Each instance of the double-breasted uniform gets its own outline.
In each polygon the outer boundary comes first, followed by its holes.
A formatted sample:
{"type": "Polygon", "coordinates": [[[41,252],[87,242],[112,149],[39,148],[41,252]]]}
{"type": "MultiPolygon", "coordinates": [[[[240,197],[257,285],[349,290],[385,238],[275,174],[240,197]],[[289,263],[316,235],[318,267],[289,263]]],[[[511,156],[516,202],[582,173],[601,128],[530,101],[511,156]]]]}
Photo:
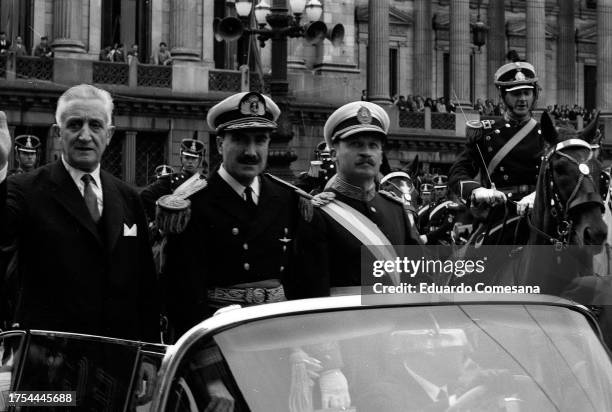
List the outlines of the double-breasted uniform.
{"type": "Polygon", "coordinates": [[[167,275],[171,283],[169,309],[171,320],[180,332],[211,315],[216,308],[212,307],[207,296],[208,291],[220,287],[224,288],[274,279],[290,281],[294,267],[294,244],[296,228],[300,220],[299,197],[296,192],[266,175],[260,175],[260,197],[255,209],[250,211],[243,198],[215,171],[211,176],[206,187],[191,196],[191,219],[184,232],[179,235],[172,236],[169,243],[167,275]]]}

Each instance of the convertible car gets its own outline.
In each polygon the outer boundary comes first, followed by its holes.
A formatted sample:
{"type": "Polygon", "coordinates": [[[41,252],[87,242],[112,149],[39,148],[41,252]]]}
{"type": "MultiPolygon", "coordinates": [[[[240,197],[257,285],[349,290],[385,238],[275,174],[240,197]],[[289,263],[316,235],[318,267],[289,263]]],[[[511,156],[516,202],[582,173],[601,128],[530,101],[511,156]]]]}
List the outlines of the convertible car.
{"type": "MultiPolygon", "coordinates": [[[[98,411],[276,411],[299,412],[330,411],[540,411],[612,411],[612,364],[594,318],[586,308],[560,298],[534,295],[494,296],[409,296],[398,301],[364,305],[359,296],[345,296],[278,303],[249,308],[229,307],[191,329],[174,345],[168,346],[51,331],[11,331],[0,334],[0,389],[2,393],[0,409],[27,410],[32,403],[16,404],[6,395],[16,391],[70,391],[76,395],[76,410],[98,411]]],[[[44,410],[75,410],[55,405],[44,410]]]]}

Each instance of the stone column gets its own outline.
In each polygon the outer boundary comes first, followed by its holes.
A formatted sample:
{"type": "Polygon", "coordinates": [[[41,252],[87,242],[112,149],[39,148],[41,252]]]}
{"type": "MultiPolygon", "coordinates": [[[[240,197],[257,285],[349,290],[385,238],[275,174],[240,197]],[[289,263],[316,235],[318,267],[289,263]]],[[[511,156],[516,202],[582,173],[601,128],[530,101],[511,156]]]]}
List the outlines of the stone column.
{"type": "Polygon", "coordinates": [[[303,38],[290,38],[289,41],[289,49],[288,64],[288,68],[292,70],[306,70],[305,60],[303,54],[304,49],[303,42],[303,38]]]}
{"type": "Polygon", "coordinates": [[[558,19],[559,33],[557,51],[557,88],[558,94],[557,99],[557,103],[562,105],[567,104],[571,106],[576,103],[576,59],[574,11],[574,0],[565,0],[559,2],[559,15],[558,19]]]}
{"type": "Polygon", "coordinates": [[[102,40],[101,37],[102,13],[101,4],[103,0],[90,0],[89,27],[89,38],[88,51],[91,56],[98,57],[102,46],[101,45],[102,40]]]}
{"type": "Polygon", "coordinates": [[[136,180],[136,141],[137,131],[126,131],[124,140],[123,145],[123,165],[124,169],[123,173],[124,181],[130,184],[134,184],[136,180]]]}
{"type": "Polygon", "coordinates": [[[367,85],[368,100],[380,104],[391,104],[391,100],[389,94],[390,90],[389,75],[389,4],[388,0],[369,0],[368,44],[368,53],[369,61],[367,69],[368,80],[367,85]]]}
{"type": "Polygon", "coordinates": [[[414,7],[415,7],[414,16],[414,72],[413,95],[434,96],[432,92],[432,53],[433,49],[432,28],[432,8],[430,0],[415,0],[414,7]]]}
{"type": "Polygon", "coordinates": [[[489,28],[488,35],[488,41],[486,45],[488,58],[488,76],[487,80],[488,88],[488,97],[496,100],[499,93],[494,84],[494,75],[497,69],[505,63],[506,46],[505,23],[505,10],[503,1],[489,1],[488,12],[488,19],[487,24],[489,28]]]}
{"type": "Polygon", "coordinates": [[[203,0],[202,23],[203,30],[202,31],[202,59],[205,65],[213,69],[215,65],[214,58],[214,38],[213,31],[214,9],[214,0],[203,0]]]}
{"type": "MultiPolygon", "coordinates": [[[[196,44],[196,38],[194,34],[197,30],[197,0],[171,0],[170,35],[170,44],[173,60],[186,60],[195,61],[199,60],[199,55],[196,44]]],[[[211,38],[213,37],[211,30],[211,38]]]]}
{"type": "Polygon", "coordinates": [[[85,48],[82,38],[82,22],[83,4],[82,0],[54,0],[53,5],[53,40],[52,45],[55,51],[64,52],[68,52],[85,53],[85,48]]]}
{"type": "Polygon", "coordinates": [[[450,98],[454,100],[456,104],[466,107],[472,107],[470,100],[470,57],[471,53],[470,44],[470,17],[469,0],[452,0],[450,4],[450,98]]]}
{"type": "Polygon", "coordinates": [[[612,111],[612,0],[598,0],[597,6],[597,86],[596,107],[604,112],[608,112],[612,111]]]}
{"type": "Polygon", "coordinates": [[[41,37],[45,35],[49,35],[49,33],[46,33],[45,23],[45,19],[46,13],[45,6],[46,0],[34,0],[32,13],[33,17],[33,21],[32,25],[33,30],[32,47],[32,54],[34,49],[39,43],[41,37]]]}
{"type": "MultiPolygon", "coordinates": [[[[546,70],[546,40],[545,27],[546,23],[545,10],[545,0],[526,0],[526,39],[527,61],[534,65],[539,81],[539,85],[543,88],[546,84],[545,80],[546,70]]],[[[545,100],[544,88],[540,93],[538,103],[538,107],[546,107],[545,100]]]]}

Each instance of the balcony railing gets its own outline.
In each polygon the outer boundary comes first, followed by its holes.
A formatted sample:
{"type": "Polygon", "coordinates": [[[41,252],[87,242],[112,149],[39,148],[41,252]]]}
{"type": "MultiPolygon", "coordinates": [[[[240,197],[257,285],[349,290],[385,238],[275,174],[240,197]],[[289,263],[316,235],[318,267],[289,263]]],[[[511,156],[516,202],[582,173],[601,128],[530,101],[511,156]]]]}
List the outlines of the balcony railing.
{"type": "Polygon", "coordinates": [[[129,64],[121,63],[98,61],[100,62],[93,62],[93,83],[103,84],[128,85],[129,83],[129,64]]]}
{"type": "Polygon", "coordinates": [[[416,128],[420,129],[425,128],[425,113],[421,112],[417,112],[399,111],[399,128],[416,128]]]}
{"type": "Polygon", "coordinates": [[[20,57],[16,57],[16,74],[17,78],[26,79],[34,79],[47,80],[51,81],[53,78],[53,60],[48,58],[22,56],[20,57]]]}
{"type": "Polygon", "coordinates": [[[456,118],[455,113],[431,113],[431,129],[448,130],[455,130],[456,126],[455,122],[456,118]]]}
{"type": "Polygon", "coordinates": [[[138,64],[137,77],[137,85],[140,87],[149,87],[172,88],[172,66],[154,65],[138,64]]]}
{"type": "Polygon", "coordinates": [[[242,75],[241,72],[226,70],[211,70],[209,73],[209,91],[221,91],[240,92],[242,89],[241,83],[242,79],[242,75]]]}

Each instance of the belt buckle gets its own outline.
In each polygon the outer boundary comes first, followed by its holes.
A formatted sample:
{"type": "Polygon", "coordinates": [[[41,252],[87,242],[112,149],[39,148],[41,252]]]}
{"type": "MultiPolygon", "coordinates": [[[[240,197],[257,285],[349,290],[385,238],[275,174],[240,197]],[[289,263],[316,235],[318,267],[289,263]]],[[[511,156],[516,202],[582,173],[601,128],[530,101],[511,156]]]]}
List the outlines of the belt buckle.
{"type": "Polygon", "coordinates": [[[245,302],[252,304],[261,304],[265,302],[267,297],[267,290],[263,288],[251,288],[245,288],[245,302]]]}

